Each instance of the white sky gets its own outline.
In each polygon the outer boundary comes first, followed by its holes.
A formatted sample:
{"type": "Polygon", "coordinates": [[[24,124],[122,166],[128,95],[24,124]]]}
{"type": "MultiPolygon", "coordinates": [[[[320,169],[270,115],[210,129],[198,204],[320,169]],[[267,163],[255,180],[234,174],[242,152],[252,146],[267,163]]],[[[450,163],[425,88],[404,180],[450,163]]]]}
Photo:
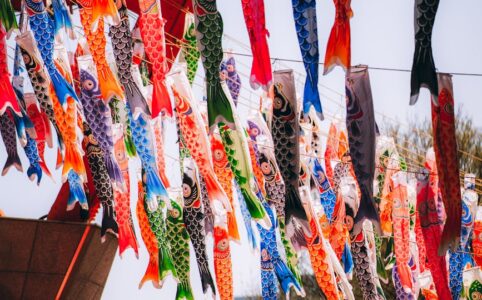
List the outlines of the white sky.
{"type": "MultiPolygon", "coordinates": [[[[411,69],[414,44],[413,35],[413,1],[399,0],[386,1],[380,0],[355,1],[351,4],[355,15],[351,22],[352,36],[352,64],[367,64],[371,66],[411,69]]],[[[434,60],[440,72],[482,73],[482,41],[480,37],[482,2],[475,0],[464,1],[441,1],[436,20],[433,37],[434,60]]],[[[5,176],[0,178],[0,207],[9,216],[27,218],[37,218],[47,213],[60,187],[60,172],[54,171],[55,182],[45,177],[39,188],[25,176],[13,169],[5,176]]],[[[430,101],[428,91],[422,90],[418,103],[412,107],[408,106],[410,89],[410,73],[370,70],[373,98],[376,111],[405,124],[407,118],[423,119],[430,116],[430,101]]],[[[139,291],[138,284],[146,268],[148,257],[136,225],[137,234],[141,245],[139,261],[135,257],[133,251],[127,250],[122,260],[117,256],[103,294],[103,299],[131,299],[135,298],[150,299],[173,299],[175,295],[175,283],[169,278],[162,290],[156,290],[148,283],[139,291]]],[[[301,59],[292,14],[291,1],[265,0],[267,26],[270,33],[269,45],[272,57],[301,59]]],[[[240,229],[244,245],[231,245],[233,253],[234,289],[235,297],[259,292],[259,258],[249,252],[244,228],[239,217],[240,229]]],[[[224,48],[231,48],[234,52],[249,53],[249,41],[239,0],[218,1],[218,7],[223,17],[225,33],[239,41],[235,42],[231,39],[224,39],[224,48]]],[[[461,106],[464,112],[472,117],[476,125],[480,128],[482,121],[480,117],[482,92],[482,77],[453,76],[456,109],[461,106]]],[[[327,86],[337,93],[321,87],[322,103],[326,116],[323,130],[327,133],[327,127],[333,116],[344,111],[338,104],[344,104],[344,98],[338,94],[344,92],[344,73],[337,68],[327,76],[320,76],[320,85],[327,86]]],[[[319,1],[317,6],[320,53],[323,60],[326,44],[334,18],[334,6],[331,0],[319,1]]],[[[251,58],[236,57],[237,67],[242,76],[243,86],[239,109],[241,117],[246,116],[249,101],[253,107],[257,106],[258,92],[251,93],[246,75],[250,72],[251,58]]],[[[295,76],[300,94],[304,82],[304,66],[299,63],[275,63],[274,69],[293,68],[299,73],[295,76]]],[[[167,124],[165,146],[170,156],[177,156],[173,124],[167,124]]],[[[174,186],[180,184],[177,162],[167,157],[168,174],[174,186]]],[[[191,279],[195,295],[202,295],[197,267],[192,260],[191,279]]],[[[47,149],[47,163],[52,170],[55,164],[55,150],[47,149]]],[[[134,214],[137,199],[136,184],[132,184],[132,210],[134,214]]],[[[28,161],[19,146],[19,152],[25,172],[28,167],[28,161]]],[[[0,146],[0,162],[2,166],[6,158],[5,147],[0,146]]],[[[201,99],[203,92],[202,88],[195,86],[196,96],[201,99]]],[[[376,114],[377,121],[381,126],[384,122],[382,114],[376,114]]],[[[212,255],[212,242],[208,237],[208,254],[212,255]]],[[[131,161],[132,171],[138,167],[137,161],[131,161]]],[[[202,86],[202,78],[198,77],[196,83],[202,86]]],[[[134,170],[131,180],[136,180],[134,170]]]]}

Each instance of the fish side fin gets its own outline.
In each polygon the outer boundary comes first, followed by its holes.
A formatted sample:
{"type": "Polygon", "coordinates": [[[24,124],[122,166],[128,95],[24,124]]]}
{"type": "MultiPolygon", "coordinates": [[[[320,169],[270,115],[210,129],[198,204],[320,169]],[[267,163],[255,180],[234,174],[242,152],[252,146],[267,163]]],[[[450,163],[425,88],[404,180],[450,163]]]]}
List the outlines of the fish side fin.
{"type": "MultiPolygon", "coordinates": [[[[72,170],[76,173],[81,177],[86,178],[86,172],[81,153],[80,154],[79,149],[76,144],[69,143],[65,145],[65,151],[63,163],[62,176],[62,182],[64,182],[67,178],[69,171],[72,170]]],[[[57,161],[58,163],[58,158],[57,161]]]]}
{"type": "MultiPolygon", "coordinates": [[[[349,23],[342,26],[333,25],[329,38],[327,45],[325,56],[324,65],[324,70],[323,75],[328,74],[337,65],[343,68],[344,71],[346,72],[351,65],[351,44],[350,27],[349,23]]],[[[350,15],[352,14],[350,11],[350,15]]]]}
{"type": "Polygon", "coordinates": [[[101,229],[101,237],[102,243],[105,239],[105,233],[110,232],[115,235],[118,236],[118,225],[116,220],[115,220],[113,207],[108,206],[106,205],[102,205],[103,207],[103,213],[101,229]]]}
{"type": "Polygon", "coordinates": [[[13,166],[20,172],[23,172],[23,170],[21,162],[17,152],[13,153],[9,153],[5,164],[2,171],[2,176],[5,176],[10,168],[13,166]]]}
{"type": "Polygon", "coordinates": [[[104,159],[107,171],[111,180],[113,181],[114,185],[120,187],[120,188],[124,187],[125,183],[124,182],[124,178],[118,164],[114,158],[112,153],[104,152],[104,159]]]}
{"type": "Polygon", "coordinates": [[[311,236],[311,230],[309,224],[307,215],[302,203],[299,193],[293,186],[287,186],[286,190],[285,201],[285,212],[286,224],[290,224],[293,220],[293,218],[296,218],[298,222],[307,236],[311,236]]]}
{"type": "Polygon", "coordinates": [[[46,175],[51,178],[53,179],[53,177],[49,169],[48,168],[48,167],[43,159],[42,158],[39,162],[40,167],[45,174],[46,175]]]}
{"type": "Polygon", "coordinates": [[[128,221],[123,223],[124,224],[119,224],[119,232],[118,236],[119,250],[119,254],[122,258],[123,253],[130,247],[133,249],[136,255],[136,258],[139,258],[138,248],[138,244],[131,218],[128,221]]]}
{"type": "Polygon", "coordinates": [[[224,90],[220,82],[218,82],[214,85],[209,85],[207,91],[207,100],[208,122],[210,130],[213,130],[213,125],[217,125],[218,123],[222,122],[232,129],[235,129],[233,109],[227,95],[230,93],[224,90]]]}
{"type": "MultiPolygon", "coordinates": [[[[324,118],[318,87],[315,82],[309,79],[314,76],[312,75],[309,78],[307,75],[304,87],[303,102],[303,113],[306,118],[309,113],[311,105],[313,106],[319,119],[324,121],[324,118]]],[[[317,70],[313,70],[314,68],[311,64],[309,73],[311,74],[317,74],[317,70]]]]}
{"type": "Polygon", "coordinates": [[[52,0],[52,5],[54,13],[53,15],[54,19],[55,29],[55,35],[59,34],[60,29],[65,28],[65,29],[68,34],[70,39],[74,39],[75,37],[71,20],[70,15],[64,4],[62,0],[52,0]]]}
{"type": "Polygon", "coordinates": [[[154,254],[150,254],[148,265],[146,269],[145,273],[139,284],[138,288],[141,289],[144,283],[148,281],[152,281],[153,286],[158,289],[160,289],[161,288],[159,275],[159,271],[158,254],[156,253],[154,254]]]}
{"type": "Polygon", "coordinates": [[[460,245],[460,219],[458,220],[459,224],[455,224],[454,220],[450,218],[447,218],[442,232],[441,240],[439,245],[438,252],[439,256],[444,256],[448,249],[451,249],[452,251],[456,251],[457,245],[460,245]]]}
{"type": "Polygon", "coordinates": [[[232,212],[227,212],[227,217],[228,233],[229,239],[233,241],[240,242],[240,234],[239,234],[237,222],[236,217],[233,210],[232,212]]]}
{"type": "Polygon", "coordinates": [[[231,212],[233,211],[229,200],[226,194],[222,188],[219,182],[213,173],[208,173],[207,176],[203,176],[208,195],[211,204],[215,200],[217,200],[221,202],[224,208],[227,212],[231,212]]]}
{"type": "MultiPolygon", "coordinates": [[[[250,76],[250,85],[254,90],[261,86],[263,90],[267,91],[271,85],[272,81],[273,81],[271,67],[271,61],[269,55],[269,50],[268,45],[266,41],[260,41],[255,43],[257,44],[256,48],[260,50],[255,54],[257,55],[253,55],[253,59],[250,76]]],[[[268,31],[266,30],[265,34],[268,35],[268,31]]],[[[266,37],[262,37],[262,39],[266,39],[266,37]]]]}
{"type": "Polygon", "coordinates": [[[54,75],[50,77],[57,97],[64,110],[66,109],[67,101],[68,97],[70,97],[76,101],[77,102],[79,102],[78,98],[73,88],[67,81],[60,73],[57,69],[54,75]]]}
{"type": "Polygon", "coordinates": [[[37,179],[37,185],[39,185],[42,177],[42,169],[39,164],[30,164],[30,165],[27,170],[27,175],[30,180],[33,181],[35,180],[35,176],[37,179]]]}
{"type": "Polygon", "coordinates": [[[136,83],[131,80],[124,84],[124,91],[126,95],[126,98],[129,104],[132,114],[134,120],[137,120],[141,113],[150,116],[151,114],[149,107],[144,97],[136,83]]]}
{"type": "Polygon", "coordinates": [[[115,76],[110,68],[106,65],[101,69],[98,70],[98,77],[99,85],[103,99],[107,105],[111,99],[115,96],[119,99],[124,99],[124,94],[122,89],[118,80],[115,76]]]}
{"type": "Polygon", "coordinates": [[[256,222],[260,224],[263,228],[268,229],[272,226],[270,218],[265,209],[257,197],[250,188],[244,188],[240,186],[241,194],[243,195],[246,205],[251,216],[256,222]]]}
{"type": "Polygon", "coordinates": [[[431,47],[427,50],[422,50],[421,47],[416,47],[414,54],[414,59],[411,74],[411,87],[410,100],[409,104],[414,105],[418,100],[420,89],[422,87],[429,89],[432,97],[432,102],[438,107],[438,94],[439,90],[438,85],[438,81],[431,47]],[[418,56],[425,56],[425,59],[415,59],[418,56]],[[421,51],[425,51],[425,55],[420,54],[421,51]]]}
{"type": "Polygon", "coordinates": [[[210,286],[212,292],[215,296],[216,292],[216,290],[215,286],[210,270],[206,268],[206,271],[203,267],[199,269],[202,286],[203,292],[205,295],[207,291],[210,286]]]}
{"type": "Polygon", "coordinates": [[[194,298],[191,287],[189,283],[180,282],[177,286],[176,299],[177,300],[194,300],[194,298]]]}
{"type": "Polygon", "coordinates": [[[163,247],[159,249],[159,266],[160,280],[163,282],[169,274],[177,278],[177,274],[174,265],[171,254],[168,248],[164,247],[163,247]]]}
{"type": "MultiPolygon", "coordinates": [[[[342,259],[343,264],[345,273],[349,273],[353,270],[354,264],[353,259],[350,248],[348,242],[346,242],[343,250],[342,259]]],[[[388,278],[385,271],[385,281],[387,277],[388,278]]],[[[377,268],[379,264],[377,262],[377,268]]]]}
{"type": "Polygon", "coordinates": [[[118,12],[117,7],[113,0],[93,0],[92,3],[92,20],[93,24],[91,29],[96,32],[99,19],[104,18],[108,21],[109,24],[114,25],[118,25],[120,22],[120,17],[118,12]]]}
{"type": "Polygon", "coordinates": [[[154,199],[156,195],[164,198],[164,200],[168,199],[168,195],[167,191],[159,177],[157,170],[157,168],[154,164],[153,166],[144,170],[146,178],[145,184],[146,186],[146,192],[147,196],[146,200],[148,204],[148,208],[152,211],[155,211],[157,208],[157,199],[154,199]]]}
{"type": "Polygon", "coordinates": [[[173,115],[172,106],[168,91],[164,80],[158,81],[153,82],[153,86],[152,103],[151,105],[152,109],[152,118],[155,118],[161,114],[170,117],[173,115]]]}
{"type": "Polygon", "coordinates": [[[293,274],[288,268],[286,264],[280,259],[282,258],[273,259],[274,270],[280,284],[285,294],[288,294],[291,287],[295,288],[295,292],[300,296],[303,297],[305,296],[305,292],[298,282],[293,274]]]}
{"type": "Polygon", "coordinates": [[[76,202],[80,202],[79,203],[82,209],[87,210],[88,208],[88,204],[86,196],[84,191],[80,184],[78,184],[70,179],[68,180],[69,186],[69,192],[70,190],[69,196],[67,202],[67,211],[74,209],[76,202]]]}

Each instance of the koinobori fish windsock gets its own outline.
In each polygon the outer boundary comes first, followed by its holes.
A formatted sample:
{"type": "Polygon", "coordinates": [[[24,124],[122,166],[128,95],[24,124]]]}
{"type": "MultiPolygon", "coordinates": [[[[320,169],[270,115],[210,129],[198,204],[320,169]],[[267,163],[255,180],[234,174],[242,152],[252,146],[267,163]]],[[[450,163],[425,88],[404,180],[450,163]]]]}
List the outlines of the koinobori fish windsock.
{"type": "Polygon", "coordinates": [[[303,95],[303,114],[307,117],[311,106],[313,106],[319,118],[323,121],[322,105],[321,107],[320,96],[318,90],[318,78],[319,54],[316,8],[316,0],[292,0],[293,12],[298,40],[303,61],[306,72],[306,78],[303,95]]]}
{"type": "Polygon", "coordinates": [[[439,249],[440,253],[445,253],[449,247],[454,250],[459,244],[461,230],[462,200],[460,186],[459,168],[455,127],[454,104],[452,79],[450,74],[438,73],[438,84],[440,92],[438,99],[438,107],[432,101],[432,113],[433,143],[437,166],[437,170],[441,170],[438,175],[440,189],[447,216],[439,249]]]}
{"type": "Polygon", "coordinates": [[[0,90],[2,91],[2,95],[0,98],[0,115],[4,114],[7,108],[10,108],[13,112],[19,116],[22,116],[19,104],[15,93],[11,83],[8,69],[8,65],[6,31],[2,24],[0,24],[0,90]]]}
{"type": "Polygon", "coordinates": [[[183,59],[184,59],[187,65],[187,75],[190,83],[192,84],[195,78],[196,73],[198,68],[200,53],[197,47],[196,31],[195,26],[195,22],[194,15],[190,13],[186,13],[186,15],[184,31],[182,47],[181,51],[183,59]]]}
{"type": "Polygon", "coordinates": [[[324,64],[324,75],[328,74],[334,67],[338,65],[346,71],[351,67],[351,42],[350,19],[353,15],[353,11],[351,9],[351,0],[333,0],[335,6],[336,12],[334,24],[331,31],[326,50],[324,64]]]}
{"type": "Polygon", "coordinates": [[[416,0],[414,17],[415,21],[415,49],[411,74],[411,82],[410,105],[417,103],[420,87],[427,87],[432,95],[432,102],[437,105],[438,91],[439,89],[437,80],[436,69],[432,51],[432,32],[439,3],[439,0],[416,0]]]}
{"type": "Polygon", "coordinates": [[[293,71],[292,70],[274,71],[274,90],[273,113],[271,125],[271,132],[273,139],[276,159],[286,187],[285,210],[286,224],[289,225],[292,221],[293,216],[297,218],[307,233],[311,231],[308,222],[307,216],[302,204],[298,189],[299,185],[300,156],[299,149],[299,117],[296,100],[293,71]]]}
{"type": "Polygon", "coordinates": [[[270,88],[273,79],[269,49],[267,41],[267,37],[269,33],[266,27],[265,16],[264,0],[241,0],[246,25],[250,41],[253,58],[250,79],[250,84],[252,88],[257,88],[260,86],[266,91],[270,88]]]}
{"type": "Polygon", "coordinates": [[[367,66],[351,67],[346,76],[346,107],[347,111],[346,118],[346,123],[348,134],[349,150],[358,184],[361,191],[361,199],[359,208],[354,221],[354,234],[360,232],[364,220],[368,219],[372,221],[376,229],[380,231],[379,218],[373,196],[373,182],[375,174],[376,133],[376,127],[372,96],[367,66]]]}
{"type": "Polygon", "coordinates": [[[228,59],[223,61],[221,65],[221,79],[225,80],[229,90],[231,97],[234,102],[235,106],[237,106],[237,101],[240,93],[241,87],[241,80],[239,75],[236,69],[236,63],[234,57],[231,55],[229,55],[228,59]]]}
{"type": "Polygon", "coordinates": [[[223,56],[222,42],[223,28],[223,21],[221,16],[217,9],[216,0],[210,1],[194,0],[194,10],[196,18],[196,30],[198,45],[201,55],[206,77],[207,106],[208,108],[208,124],[210,131],[214,131],[214,125],[222,122],[234,129],[234,124],[233,109],[224,90],[223,90],[219,74],[219,70],[223,56]]]}

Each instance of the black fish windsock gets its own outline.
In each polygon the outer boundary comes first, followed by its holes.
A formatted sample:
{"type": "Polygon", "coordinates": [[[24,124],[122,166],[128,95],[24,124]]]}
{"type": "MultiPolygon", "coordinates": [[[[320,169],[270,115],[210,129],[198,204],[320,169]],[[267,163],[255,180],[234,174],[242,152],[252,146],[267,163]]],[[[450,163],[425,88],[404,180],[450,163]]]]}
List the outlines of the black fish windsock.
{"type": "Polygon", "coordinates": [[[355,175],[361,191],[361,197],[360,206],[354,220],[354,234],[359,233],[362,228],[364,219],[370,219],[374,224],[376,229],[380,231],[379,218],[373,196],[373,183],[375,171],[376,133],[376,128],[372,96],[367,66],[358,66],[350,68],[346,76],[346,105],[347,109],[346,122],[349,144],[349,150],[353,165],[355,175]]]}

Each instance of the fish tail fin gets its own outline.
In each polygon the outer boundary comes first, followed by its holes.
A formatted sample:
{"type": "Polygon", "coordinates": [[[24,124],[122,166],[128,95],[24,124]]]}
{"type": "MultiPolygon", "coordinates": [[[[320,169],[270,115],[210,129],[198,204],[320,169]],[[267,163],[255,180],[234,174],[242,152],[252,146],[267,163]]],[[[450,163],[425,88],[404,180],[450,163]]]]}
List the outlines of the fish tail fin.
{"type": "Polygon", "coordinates": [[[134,81],[131,80],[124,84],[125,93],[127,101],[128,101],[133,117],[136,120],[139,116],[142,113],[146,115],[150,115],[150,110],[145,98],[142,94],[138,86],[134,81]]]}
{"type": "Polygon", "coordinates": [[[42,158],[39,162],[40,167],[45,175],[46,175],[51,178],[53,178],[53,177],[48,167],[43,159],[42,158]]]}
{"type": "Polygon", "coordinates": [[[88,208],[88,204],[86,196],[84,191],[82,187],[82,184],[80,178],[77,173],[73,171],[68,172],[71,174],[68,179],[69,191],[70,191],[67,203],[67,211],[69,211],[73,209],[77,201],[80,205],[82,209],[87,210],[88,208]]]}
{"type": "Polygon", "coordinates": [[[268,229],[272,226],[270,218],[265,209],[257,197],[249,187],[241,187],[240,185],[241,192],[246,203],[246,205],[251,216],[251,217],[263,227],[268,229]]]}
{"type": "Polygon", "coordinates": [[[118,13],[117,7],[114,0],[94,0],[92,4],[92,12],[93,28],[92,30],[96,31],[97,23],[101,18],[106,18],[109,24],[118,25],[120,22],[120,17],[118,13]]]}
{"type": "Polygon", "coordinates": [[[62,0],[53,0],[52,3],[54,14],[53,14],[55,26],[55,32],[56,36],[59,33],[60,29],[65,28],[66,31],[71,39],[74,39],[75,37],[72,24],[70,15],[64,4],[62,0]]]}
{"type": "Polygon", "coordinates": [[[234,211],[232,211],[227,213],[227,220],[228,230],[228,234],[231,240],[240,242],[240,235],[238,230],[238,226],[235,214],[234,215],[234,211]]]}
{"type": "Polygon", "coordinates": [[[168,91],[164,80],[157,80],[153,83],[152,106],[151,104],[152,110],[152,118],[156,118],[159,115],[165,115],[172,118],[172,106],[168,91]]]}
{"type": "Polygon", "coordinates": [[[21,162],[17,151],[13,152],[15,153],[8,153],[8,156],[5,164],[2,171],[2,176],[6,175],[6,174],[11,167],[14,166],[19,172],[23,172],[23,170],[21,162]]]}
{"type": "Polygon", "coordinates": [[[286,187],[285,204],[285,212],[286,224],[290,224],[292,222],[292,218],[296,218],[299,222],[302,227],[304,232],[309,236],[311,236],[311,230],[309,225],[308,218],[307,214],[304,208],[298,191],[292,186],[286,187]]]}
{"type": "MultiPolygon", "coordinates": [[[[269,55],[269,49],[267,44],[265,40],[262,40],[256,43],[258,51],[253,57],[252,66],[250,76],[250,84],[253,89],[256,89],[261,86],[266,92],[272,82],[271,61],[269,55]]],[[[267,30],[265,34],[268,34],[267,30]]],[[[263,39],[267,39],[264,36],[263,39]]]]}
{"type": "Polygon", "coordinates": [[[210,286],[211,289],[213,294],[216,294],[216,291],[214,281],[210,271],[208,268],[200,268],[200,275],[203,292],[205,294],[210,286]]]}
{"type": "Polygon", "coordinates": [[[401,285],[402,285],[403,289],[407,291],[411,291],[413,285],[412,281],[412,277],[411,268],[407,265],[409,264],[397,264],[397,268],[396,269],[398,273],[401,285]]]}
{"type": "Polygon", "coordinates": [[[99,81],[99,85],[103,99],[107,104],[111,98],[116,97],[120,99],[124,99],[124,94],[119,82],[117,78],[109,67],[109,66],[105,65],[99,72],[98,81],[99,81]]]}
{"type": "Polygon", "coordinates": [[[233,108],[228,98],[228,93],[223,88],[220,82],[214,85],[209,87],[207,91],[207,102],[208,118],[209,128],[212,128],[212,126],[221,122],[225,123],[232,128],[234,124],[233,108]]]}
{"type": "Polygon", "coordinates": [[[60,73],[57,69],[54,75],[50,77],[55,91],[55,93],[60,103],[65,110],[65,108],[67,104],[67,101],[68,97],[70,97],[76,101],[78,102],[78,98],[73,88],[67,81],[60,73]]]}
{"type": "Polygon", "coordinates": [[[141,289],[144,283],[148,281],[152,281],[153,286],[156,288],[161,288],[161,285],[159,284],[160,280],[159,273],[159,268],[158,257],[157,253],[155,254],[150,254],[148,265],[146,269],[145,273],[141,280],[139,284],[139,289],[141,289]]]}
{"type": "Polygon", "coordinates": [[[311,105],[314,107],[317,115],[320,120],[324,120],[324,118],[318,87],[317,82],[314,81],[314,73],[317,77],[318,71],[318,65],[311,64],[310,67],[309,76],[307,76],[304,87],[303,102],[303,110],[304,116],[308,116],[311,105]]]}
{"type": "Polygon", "coordinates": [[[119,249],[120,257],[130,246],[134,251],[135,253],[137,258],[139,257],[138,250],[138,244],[133,226],[131,220],[130,220],[118,225],[119,226],[119,249]]]}
{"type": "Polygon", "coordinates": [[[80,176],[84,178],[86,173],[81,153],[79,151],[77,145],[72,143],[67,143],[69,144],[65,144],[65,151],[63,160],[62,179],[64,182],[67,177],[70,170],[72,170],[80,176]]]}
{"type": "Polygon", "coordinates": [[[189,283],[190,282],[179,282],[177,286],[176,296],[176,300],[194,300],[194,295],[193,297],[192,289],[189,283]]]}
{"type": "Polygon", "coordinates": [[[375,230],[378,234],[382,233],[380,222],[380,218],[376,208],[373,203],[373,197],[368,195],[368,193],[364,190],[362,190],[362,194],[361,198],[360,205],[354,220],[354,232],[359,232],[363,225],[364,220],[367,219],[371,221],[373,225],[375,230]]]}
{"type": "Polygon", "coordinates": [[[0,1],[0,10],[2,13],[2,21],[6,35],[8,36],[14,28],[18,28],[17,20],[16,19],[15,12],[12,5],[10,1],[0,1]]]}
{"type": "Polygon", "coordinates": [[[425,47],[415,47],[414,57],[411,74],[411,87],[410,100],[409,104],[414,105],[418,100],[420,89],[422,87],[429,88],[431,95],[433,104],[438,105],[438,81],[436,73],[436,69],[431,48],[426,50],[425,47]],[[424,54],[420,53],[422,50],[424,54]]]}
{"type": "Polygon", "coordinates": [[[117,222],[115,219],[115,215],[113,209],[113,207],[107,205],[103,205],[103,213],[101,229],[101,236],[103,241],[107,232],[110,232],[115,235],[118,236],[118,231],[119,231],[117,222]]]}
{"type": "Polygon", "coordinates": [[[116,184],[119,188],[120,187],[124,186],[124,178],[121,171],[119,166],[112,153],[108,153],[109,152],[104,152],[104,159],[106,166],[107,171],[109,175],[109,176],[114,183],[115,186],[116,184]]]}
{"type": "Polygon", "coordinates": [[[34,181],[35,177],[37,178],[37,185],[39,185],[42,177],[42,169],[39,164],[30,164],[30,165],[27,170],[27,175],[30,180],[34,181]]]}
{"type": "Polygon", "coordinates": [[[349,273],[353,270],[354,264],[353,259],[350,248],[348,242],[346,242],[343,251],[342,256],[342,260],[344,268],[345,273],[349,273]]]}
{"type": "MultiPolygon", "coordinates": [[[[154,166],[147,168],[144,169],[146,177],[146,187],[147,197],[148,201],[157,203],[157,201],[150,201],[153,200],[155,195],[165,198],[164,200],[168,199],[168,194],[166,189],[159,176],[159,172],[157,172],[157,167],[154,166]]],[[[151,208],[155,210],[155,208],[151,207],[149,208],[151,208]]]]}
{"type": "Polygon", "coordinates": [[[170,274],[175,277],[177,277],[177,273],[176,272],[171,254],[168,248],[166,247],[162,247],[160,248],[159,249],[159,272],[161,281],[162,281],[170,274]]]}
{"type": "Polygon", "coordinates": [[[451,218],[447,218],[444,226],[439,247],[438,250],[439,256],[444,256],[448,249],[451,249],[452,251],[456,251],[457,245],[461,244],[460,243],[461,221],[460,215],[454,220],[451,218]]]}
{"type": "Polygon", "coordinates": [[[273,260],[274,270],[282,288],[286,295],[288,293],[291,287],[293,287],[298,295],[304,297],[305,293],[303,289],[300,284],[284,262],[279,258],[273,260]]]}
{"type": "Polygon", "coordinates": [[[63,158],[62,154],[61,149],[59,146],[57,149],[56,161],[56,165],[55,169],[59,169],[63,163],[63,158]]]}
{"type": "Polygon", "coordinates": [[[216,177],[215,178],[213,173],[209,173],[205,175],[207,176],[203,176],[208,195],[209,198],[211,202],[215,200],[217,200],[221,202],[225,210],[229,212],[233,211],[228,197],[227,196],[216,177]]]}
{"type": "Polygon", "coordinates": [[[349,21],[338,26],[334,25],[332,28],[329,39],[327,45],[324,64],[324,70],[323,75],[327,74],[337,65],[341,67],[346,71],[351,65],[351,41],[350,28],[349,21]]]}

